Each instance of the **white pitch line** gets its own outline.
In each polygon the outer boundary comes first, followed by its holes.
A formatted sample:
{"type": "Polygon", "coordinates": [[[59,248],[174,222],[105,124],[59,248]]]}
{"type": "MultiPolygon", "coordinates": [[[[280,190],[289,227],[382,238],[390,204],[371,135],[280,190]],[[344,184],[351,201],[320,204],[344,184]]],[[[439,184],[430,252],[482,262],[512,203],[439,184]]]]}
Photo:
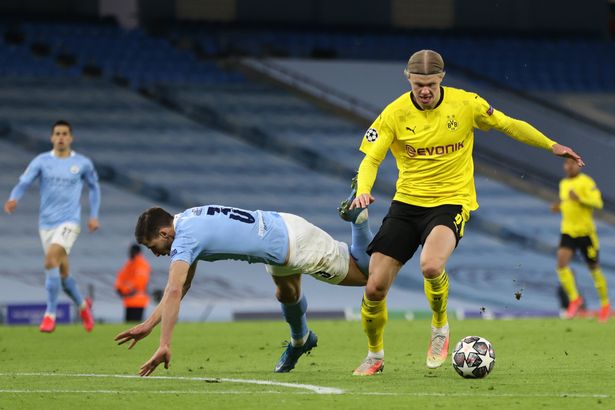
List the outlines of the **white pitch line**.
{"type": "MultiPolygon", "coordinates": [[[[0,394],[114,394],[148,394],[171,395],[181,394],[204,395],[242,395],[265,394],[275,394],[306,395],[310,392],[291,392],[269,391],[265,390],[261,391],[247,391],[233,390],[215,391],[193,390],[97,390],[35,389],[30,390],[26,389],[0,389],[0,394]]],[[[508,394],[488,393],[459,393],[415,392],[346,392],[346,394],[356,395],[371,396],[420,397],[474,397],[497,398],[609,398],[613,397],[606,394],[553,393],[519,394],[512,393],[508,394]]]]}
{"type": "MultiPolygon", "coordinates": [[[[498,398],[511,398],[515,397],[526,398],[613,398],[614,394],[570,393],[561,392],[546,393],[463,393],[449,392],[445,393],[437,392],[349,392],[341,389],[311,385],[262,380],[174,376],[158,376],[142,377],[135,375],[89,374],[37,373],[0,373],[0,377],[68,377],[91,378],[112,378],[148,380],[146,379],[221,382],[252,384],[295,388],[307,390],[319,394],[346,394],[370,396],[440,397],[475,397],[498,398]]],[[[43,390],[31,389],[0,389],[0,394],[56,393],[95,394],[130,394],[134,393],[157,394],[239,394],[288,394],[299,395],[310,394],[307,392],[303,392],[257,391],[246,391],[232,390],[216,391],[194,390],[77,390],[47,389],[43,390]]]]}
{"type": "Polygon", "coordinates": [[[155,376],[143,377],[136,375],[91,374],[50,373],[0,373],[0,376],[26,376],[49,377],[69,377],[92,378],[108,378],[137,379],[144,380],[148,379],[169,380],[201,381],[210,382],[223,382],[262,385],[285,387],[292,388],[309,390],[317,394],[343,394],[344,390],[336,388],[325,387],[307,384],[280,382],[264,380],[246,379],[218,378],[173,376],[155,376]]]}
{"type": "MultiPolygon", "coordinates": [[[[147,394],[174,395],[181,394],[206,395],[222,395],[269,394],[289,394],[277,391],[265,390],[256,392],[252,391],[229,390],[217,391],[191,390],[72,390],[60,389],[56,390],[44,389],[34,389],[30,390],[22,389],[0,389],[0,394],[87,394],[140,394],[138,393],[147,394]]],[[[292,392],[291,394],[298,395],[307,395],[312,393],[306,392],[292,392]]]]}

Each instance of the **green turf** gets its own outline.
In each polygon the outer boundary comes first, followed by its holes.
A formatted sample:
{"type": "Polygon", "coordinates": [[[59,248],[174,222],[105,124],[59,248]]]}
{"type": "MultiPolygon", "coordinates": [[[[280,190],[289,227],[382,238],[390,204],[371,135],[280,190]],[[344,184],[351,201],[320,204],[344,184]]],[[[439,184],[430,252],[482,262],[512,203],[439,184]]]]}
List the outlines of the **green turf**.
{"type": "Polygon", "coordinates": [[[424,363],[429,327],[429,321],[398,321],[389,322],[386,331],[386,366],[383,374],[366,378],[354,377],[350,374],[366,353],[366,341],[359,322],[311,321],[311,327],[319,335],[319,344],[312,354],[301,359],[296,369],[288,374],[274,374],[272,369],[282,351],[281,342],[288,336],[284,322],[179,324],[175,332],[171,367],[168,371],[159,367],[154,375],[193,378],[247,379],[306,384],[342,389],[345,393],[334,395],[317,394],[304,389],[209,380],[70,377],[64,374],[134,375],[157,347],[158,330],[130,351],[113,343],[113,336],[126,327],[115,325],[98,325],[92,334],[86,334],[79,326],[61,326],[52,334],[41,334],[36,327],[0,327],[0,409],[134,408],[189,409],[289,409],[351,409],[468,408],[530,409],[549,408],[566,409],[615,408],[615,321],[602,326],[594,321],[576,320],[451,321],[452,341],[473,334],[485,337],[493,343],[498,358],[493,373],[483,380],[464,380],[452,370],[449,360],[441,369],[427,370],[424,363]],[[22,373],[53,373],[57,376],[27,375],[22,373]]]}

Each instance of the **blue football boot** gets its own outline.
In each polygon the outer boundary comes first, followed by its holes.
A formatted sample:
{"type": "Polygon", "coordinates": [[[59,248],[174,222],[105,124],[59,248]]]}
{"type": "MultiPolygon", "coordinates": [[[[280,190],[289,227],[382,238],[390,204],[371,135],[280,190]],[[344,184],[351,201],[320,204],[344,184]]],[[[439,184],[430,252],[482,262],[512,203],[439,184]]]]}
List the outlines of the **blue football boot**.
{"type": "Polygon", "coordinates": [[[301,346],[294,346],[289,342],[275,367],[275,372],[280,373],[290,372],[295,366],[298,360],[304,353],[309,354],[312,349],[317,346],[318,337],[310,329],[306,342],[301,346]]]}

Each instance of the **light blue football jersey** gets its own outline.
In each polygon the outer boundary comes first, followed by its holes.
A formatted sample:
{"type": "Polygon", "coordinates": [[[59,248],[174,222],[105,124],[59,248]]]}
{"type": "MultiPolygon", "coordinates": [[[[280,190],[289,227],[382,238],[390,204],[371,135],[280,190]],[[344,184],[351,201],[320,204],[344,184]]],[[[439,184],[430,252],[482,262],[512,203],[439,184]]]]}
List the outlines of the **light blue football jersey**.
{"type": "Polygon", "coordinates": [[[73,151],[70,156],[61,158],[57,156],[51,151],[39,155],[32,160],[12,191],[9,199],[19,201],[27,189],[38,178],[40,185],[40,195],[39,228],[44,229],[50,229],[63,223],[70,222],[80,223],[81,208],[80,199],[84,181],[89,189],[90,218],[98,218],[100,203],[100,190],[97,173],[90,159],[73,151]]]}
{"type": "Polygon", "coordinates": [[[246,261],[250,263],[264,263],[274,265],[284,265],[288,251],[288,233],[286,225],[278,212],[262,211],[252,211],[217,205],[206,205],[199,207],[191,208],[175,216],[174,222],[175,236],[171,249],[171,263],[180,260],[192,264],[195,260],[212,261],[229,259],[246,261]]]}

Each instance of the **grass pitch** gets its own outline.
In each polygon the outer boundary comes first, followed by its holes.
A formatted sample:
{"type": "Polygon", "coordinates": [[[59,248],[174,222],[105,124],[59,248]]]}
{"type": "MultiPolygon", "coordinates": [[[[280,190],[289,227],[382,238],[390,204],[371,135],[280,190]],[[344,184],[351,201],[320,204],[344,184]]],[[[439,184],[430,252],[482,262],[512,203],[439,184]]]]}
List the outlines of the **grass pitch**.
{"type": "Polygon", "coordinates": [[[158,344],[158,329],[130,351],[112,342],[114,335],[127,327],[118,325],[98,325],[91,334],[86,334],[80,326],[59,326],[53,334],[41,334],[36,327],[0,327],[0,409],[113,409],[117,408],[178,409],[346,409],[473,408],[526,409],[549,408],[565,409],[594,408],[615,408],[615,320],[604,325],[588,320],[552,320],[474,321],[451,321],[451,345],[465,335],[481,335],[493,343],[497,357],[494,371],[484,380],[466,380],[456,374],[448,361],[441,369],[428,370],[424,363],[429,331],[429,321],[391,321],[386,328],[386,356],[384,373],[373,377],[354,377],[350,374],[366,354],[366,341],[359,322],[327,321],[311,321],[310,325],[319,337],[318,347],[309,355],[301,358],[295,370],[287,374],[275,374],[272,370],[282,350],[281,342],[288,337],[285,322],[259,322],[179,324],[174,334],[172,363],[169,370],[159,367],[152,378],[133,377],[141,365],[151,356],[158,344]],[[323,394],[315,386],[334,389],[330,394],[323,394]]]}

